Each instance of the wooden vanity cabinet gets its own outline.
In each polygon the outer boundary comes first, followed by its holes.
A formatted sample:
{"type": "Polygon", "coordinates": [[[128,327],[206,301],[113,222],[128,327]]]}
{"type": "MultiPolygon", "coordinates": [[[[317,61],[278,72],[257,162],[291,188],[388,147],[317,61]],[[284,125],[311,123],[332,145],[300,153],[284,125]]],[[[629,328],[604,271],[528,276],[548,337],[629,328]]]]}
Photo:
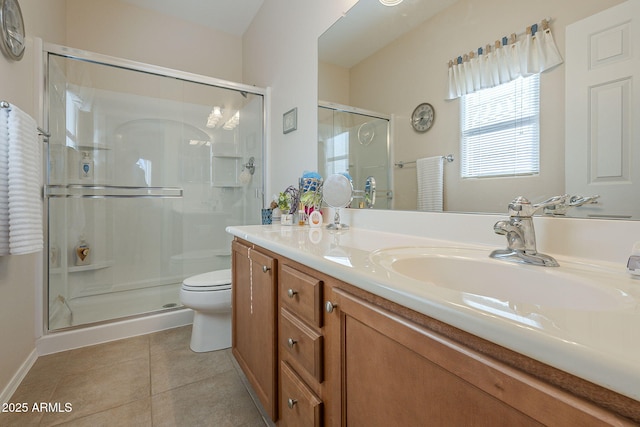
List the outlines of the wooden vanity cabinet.
{"type": "MultiPolygon", "coordinates": [[[[272,294],[259,300],[261,304],[274,303],[271,307],[277,315],[278,330],[260,346],[274,345],[278,349],[277,358],[269,351],[271,365],[259,365],[272,376],[277,369],[279,381],[276,395],[278,410],[278,426],[472,426],[571,426],[640,425],[640,402],[627,398],[489,342],[280,256],[273,255],[277,260],[277,297],[272,294]]],[[[236,335],[248,326],[234,326],[234,356],[249,359],[244,354],[259,349],[236,335]]],[[[247,274],[235,271],[247,267],[246,248],[238,251],[234,249],[234,278],[247,274]]],[[[244,313],[249,303],[247,295],[239,299],[234,298],[234,312],[244,313]]],[[[244,362],[240,366],[256,369],[257,365],[244,362]]],[[[258,381],[263,390],[265,381],[258,381]]]]}
{"type": "Polygon", "coordinates": [[[277,363],[277,260],[265,252],[237,239],[232,242],[232,352],[268,415],[274,422],[277,418],[277,363]]]}

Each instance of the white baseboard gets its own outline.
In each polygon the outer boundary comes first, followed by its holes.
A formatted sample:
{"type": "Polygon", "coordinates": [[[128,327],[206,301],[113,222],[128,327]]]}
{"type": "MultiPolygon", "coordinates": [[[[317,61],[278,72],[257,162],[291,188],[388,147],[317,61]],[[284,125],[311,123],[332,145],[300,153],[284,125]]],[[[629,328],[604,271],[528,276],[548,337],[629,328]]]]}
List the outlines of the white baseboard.
{"type": "Polygon", "coordinates": [[[36,361],[38,357],[37,349],[34,349],[29,355],[0,394],[0,403],[4,404],[5,403],[9,402],[12,396],[22,381],[26,376],[30,369],[36,361]]]}
{"type": "Polygon", "coordinates": [[[146,334],[190,324],[193,322],[193,311],[189,309],[181,309],[175,311],[99,325],[71,330],[51,333],[41,337],[36,342],[36,351],[39,356],[55,353],[68,350],[146,334]]]}

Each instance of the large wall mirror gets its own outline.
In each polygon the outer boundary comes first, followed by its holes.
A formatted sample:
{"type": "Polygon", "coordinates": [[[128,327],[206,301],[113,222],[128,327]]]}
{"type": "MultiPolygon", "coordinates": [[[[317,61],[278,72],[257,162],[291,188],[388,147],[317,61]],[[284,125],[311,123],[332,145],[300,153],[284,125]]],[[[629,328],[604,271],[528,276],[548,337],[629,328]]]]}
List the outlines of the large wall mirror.
{"type": "MultiPolygon", "coordinates": [[[[454,161],[445,163],[443,169],[444,192],[443,210],[453,212],[505,213],[508,204],[515,196],[522,195],[535,202],[560,194],[588,196],[601,195],[597,203],[569,209],[566,216],[621,219],[640,219],[640,127],[637,118],[640,107],[640,86],[632,80],[640,78],[639,47],[630,42],[640,34],[637,0],[548,0],[503,2],[498,0],[405,0],[396,7],[383,6],[378,0],[360,0],[351,9],[319,38],[319,101],[371,112],[390,119],[387,170],[392,200],[378,208],[417,210],[417,159],[453,154],[454,161]],[[475,179],[461,178],[460,145],[461,99],[447,100],[448,61],[515,33],[520,37],[528,27],[550,17],[550,28],[564,63],[540,74],[539,172],[534,174],[475,179]],[[411,127],[410,118],[415,108],[425,102],[434,106],[436,119],[427,132],[418,132],[411,127]],[[637,15],[613,24],[610,12],[626,5],[637,15]],[[592,83],[585,74],[590,68],[608,74],[609,83],[592,83]],[[576,42],[575,31],[584,31],[584,35],[576,42]],[[573,82],[583,85],[571,89],[573,82]]],[[[327,142],[319,135],[320,144],[325,152],[327,142]]]]}

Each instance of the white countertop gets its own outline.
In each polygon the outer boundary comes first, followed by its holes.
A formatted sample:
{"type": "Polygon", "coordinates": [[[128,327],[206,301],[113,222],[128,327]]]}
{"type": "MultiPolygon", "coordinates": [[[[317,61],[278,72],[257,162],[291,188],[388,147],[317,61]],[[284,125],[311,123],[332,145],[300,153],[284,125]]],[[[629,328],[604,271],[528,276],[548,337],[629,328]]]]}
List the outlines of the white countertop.
{"type": "MultiPolygon", "coordinates": [[[[521,307],[510,303],[437,286],[431,286],[405,278],[375,265],[368,256],[374,250],[404,246],[459,247],[464,246],[458,242],[354,228],[339,232],[305,226],[256,225],[227,227],[227,232],[350,284],[485,339],[634,399],[640,401],[640,280],[633,279],[620,264],[606,263],[592,267],[582,264],[582,260],[556,256],[561,265],[558,269],[569,274],[586,275],[623,292],[631,303],[612,310],[600,310],[547,308],[531,304],[521,307]]],[[[463,245],[489,253],[496,247],[463,245]]],[[[550,268],[523,266],[522,268],[550,268]]],[[[471,281],[474,274],[469,271],[471,281]]]]}

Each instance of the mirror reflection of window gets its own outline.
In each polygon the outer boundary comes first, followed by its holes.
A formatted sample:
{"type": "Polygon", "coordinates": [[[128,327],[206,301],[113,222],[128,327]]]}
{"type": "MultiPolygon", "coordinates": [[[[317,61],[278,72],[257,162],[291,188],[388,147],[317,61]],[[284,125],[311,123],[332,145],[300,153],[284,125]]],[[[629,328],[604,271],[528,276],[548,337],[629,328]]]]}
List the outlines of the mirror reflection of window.
{"type": "Polygon", "coordinates": [[[325,175],[328,176],[332,174],[341,173],[349,170],[349,131],[340,133],[329,139],[325,149],[325,175]]]}

